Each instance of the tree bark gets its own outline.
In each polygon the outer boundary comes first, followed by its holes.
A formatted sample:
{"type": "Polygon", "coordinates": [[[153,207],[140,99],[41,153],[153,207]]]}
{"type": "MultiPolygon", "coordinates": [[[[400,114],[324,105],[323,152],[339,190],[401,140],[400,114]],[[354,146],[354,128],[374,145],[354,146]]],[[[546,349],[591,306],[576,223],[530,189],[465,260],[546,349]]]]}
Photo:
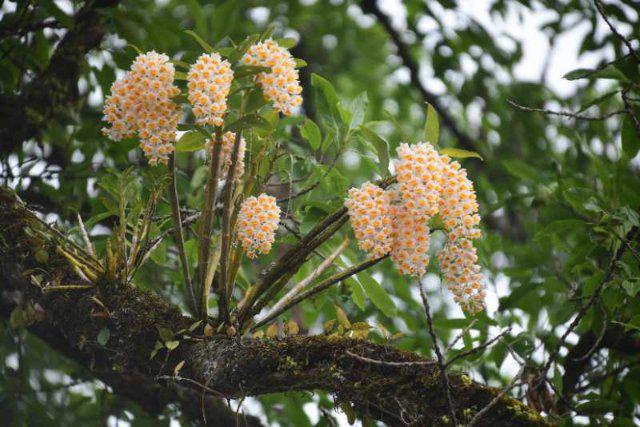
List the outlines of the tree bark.
{"type": "MultiPolygon", "coordinates": [[[[227,409],[220,399],[298,390],[321,390],[332,393],[339,404],[348,406],[358,414],[395,425],[449,425],[451,421],[436,365],[410,364],[401,367],[367,362],[352,355],[390,362],[429,362],[418,355],[355,339],[331,336],[298,336],[279,339],[260,339],[193,336],[181,339],[178,347],[169,353],[163,350],[151,360],[150,355],[159,336],[158,328],[166,328],[174,332],[189,328],[194,321],[152,293],[132,286],[122,286],[100,277],[90,290],[47,291],[50,286],[86,284],[62,254],[60,248],[70,251],[69,243],[30,212],[11,190],[0,187],[0,313],[7,318],[15,308],[25,315],[29,329],[52,347],[86,367],[115,391],[137,402],[151,413],[159,413],[168,403],[177,402],[188,416],[203,421],[202,411],[209,424],[224,421],[223,425],[235,423],[235,414],[227,409]],[[97,337],[102,328],[109,328],[110,338],[102,346],[97,337]],[[183,361],[183,366],[175,376],[173,369],[183,361]]],[[[450,380],[457,418],[462,421],[469,420],[499,394],[499,390],[475,382],[463,373],[450,373],[450,380]]],[[[480,421],[479,425],[523,426],[546,425],[544,419],[532,409],[515,399],[504,395],[480,421]]],[[[259,425],[255,418],[247,418],[247,425],[259,425]]]]}

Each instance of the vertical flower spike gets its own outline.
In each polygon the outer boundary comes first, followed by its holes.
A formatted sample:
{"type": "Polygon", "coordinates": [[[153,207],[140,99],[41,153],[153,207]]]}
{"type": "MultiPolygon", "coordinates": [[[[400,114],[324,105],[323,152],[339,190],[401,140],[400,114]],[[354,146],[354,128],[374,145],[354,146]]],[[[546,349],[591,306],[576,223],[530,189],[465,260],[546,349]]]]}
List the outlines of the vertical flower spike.
{"type": "Polygon", "coordinates": [[[288,50],[280,46],[271,38],[250,47],[243,57],[242,62],[247,65],[270,67],[270,71],[257,74],[255,79],[261,88],[266,99],[273,103],[274,108],[285,115],[291,115],[296,108],[301,105],[302,101],[301,93],[302,89],[300,85],[298,72],[295,68],[295,62],[288,50]]]}
{"type": "Polygon", "coordinates": [[[228,61],[221,58],[219,54],[215,53],[209,54],[202,54],[194,64],[189,69],[187,77],[188,83],[188,99],[193,107],[193,112],[196,118],[196,123],[200,125],[207,125],[221,126],[227,109],[227,99],[233,78],[233,71],[228,61]]]}
{"type": "Polygon", "coordinates": [[[413,145],[403,143],[397,149],[398,159],[394,162],[400,193],[404,204],[409,212],[416,217],[420,217],[426,220],[438,212],[438,201],[442,178],[443,161],[437,151],[429,143],[420,143],[413,145]]]}
{"type": "MultiPolygon", "coordinates": [[[[220,153],[220,177],[225,180],[232,162],[232,156],[235,143],[235,132],[226,132],[222,137],[222,145],[220,153]]],[[[239,143],[238,159],[235,171],[234,177],[237,181],[243,176],[245,167],[244,159],[246,148],[246,140],[242,137],[239,143]]],[[[206,150],[207,154],[212,152],[214,141],[208,138],[205,143],[206,150]]]]}
{"type": "Polygon", "coordinates": [[[424,217],[416,217],[406,206],[399,191],[394,189],[387,190],[395,202],[392,206],[393,225],[391,258],[400,272],[404,274],[414,275],[420,277],[425,274],[429,263],[429,256],[430,230],[424,217]]]}
{"type": "Polygon", "coordinates": [[[483,310],[484,306],[485,290],[482,281],[483,280],[479,265],[477,263],[478,259],[475,248],[469,239],[465,238],[455,240],[450,240],[438,255],[440,265],[444,278],[449,290],[454,294],[454,300],[460,305],[462,309],[473,315],[483,310]]]}
{"type": "Polygon", "coordinates": [[[482,235],[478,227],[480,219],[476,197],[472,182],[468,179],[466,170],[456,161],[450,162],[446,156],[442,156],[446,161],[443,172],[443,181],[439,203],[440,213],[446,229],[449,233],[449,238],[453,240],[465,237],[471,239],[479,238],[482,235]]]}
{"type": "Polygon", "coordinates": [[[391,208],[388,195],[385,191],[373,184],[366,182],[360,189],[352,188],[349,191],[349,197],[345,202],[345,206],[347,207],[356,238],[361,249],[368,253],[370,260],[383,256],[390,252],[391,248],[391,208]]]}
{"type": "Polygon", "coordinates": [[[181,116],[180,107],[170,99],[179,94],[179,89],[173,85],[175,69],[169,61],[168,56],[151,51],[145,54],[138,55],[131,68],[121,80],[114,82],[111,88],[111,94],[107,97],[103,111],[105,120],[111,124],[111,128],[104,128],[103,132],[114,141],[133,136],[137,133],[141,140],[140,145],[151,165],[159,163],[167,163],[169,154],[174,150],[173,144],[178,123],[181,116]]]}
{"type": "Polygon", "coordinates": [[[280,209],[276,204],[276,198],[265,194],[261,194],[257,198],[252,196],[247,198],[242,204],[238,215],[237,226],[238,239],[249,259],[253,259],[259,254],[266,254],[270,252],[273,243],[275,239],[275,233],[278,227],[280,213],[280,209]]]}

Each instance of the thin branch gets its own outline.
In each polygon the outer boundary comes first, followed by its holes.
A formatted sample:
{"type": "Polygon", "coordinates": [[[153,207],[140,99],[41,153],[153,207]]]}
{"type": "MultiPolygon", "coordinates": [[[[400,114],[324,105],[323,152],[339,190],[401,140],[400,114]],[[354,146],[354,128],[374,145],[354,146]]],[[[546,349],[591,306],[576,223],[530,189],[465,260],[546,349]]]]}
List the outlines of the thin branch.
{"type": "Polygon", "coordinates": [[[617,110],[606,114],[601,116],[590,116],[579,114],[574,112],[566,111],[558,111],[546,109],[530,107],[519,104],[512,100],[507,99],[507,103],[514,107],[524,111],[531,112],[536,112],[541,113],[547,115],[553,115],[558,116],[565,117],[577,120],[592,121],[599,121],[608,119],[614,116],[627,113],[626,110],[617,110]]]}
{"type": "Polygon", "coordinates": [[[79,213],[78,212],[77,216],[79,228],[87,250],[90,256],[94,257],[95,258],[96,257],[96,253],[94,248],[91,242],[85,226],[79,213]]]}
{"type": "Polygon", "coordinates": [[[500,339],[511,331],[511,327],[509,327],[491,339],[478,346],[471,349],[463,352],[455,356],[445,363],[445,367],[448,367],[455,362],[463,358],[467,357],[480,351],[485,349],[500,339]]]}
{"type": "Polygon", "coordinates": [[[464,335],[468,333],[478,321],[478,319],[473,319],[468,326],[463,329],[447,346],[444,351],[446,353],[450,351],[464,335]]]}
{"type": "MultiPolygon", "coordinates": [[[[461,147],[473,151],[478,151],[478,148],[471,137],[462,130],[457,122],[449,113],[450,109],[443,106],[440,102],[438,96],[428,90],[422,82],[420,78],[420,70],[419,65],[412,56],[409,47],[403,42],[399,33],[393,26],[389,17],[382,12],[379,8],[376,0],[362,0],[361,5],[364,12],[373,14],[388,34],[397,49],[398,56],[402,59],[403,64],[409,69],[411,81],[421,94],[425,102],[431,104],[438,113],[443,125],[452,133],[459,142],[461,147]]],[[[484,157],[487,153],[482,153],[484,157]]]]}
{"type": "Polygon", "coordinates": [[[628,40],[620,33],[616,29],[612,24],[606,15],[603,9],[602,4],[600,0],[594,0],[594,3],[599,13],[615,36],[619,38],[625,45],[629,51],[629,52],[635,59],[636,63],[640,64],[640,57],[631,44],[629,40],[628,40]]]}
{"type": "Polygon", "coordinates": [[[510,383],[499,392],[486,406],[476,413],[469,423],[467,427],[471,427],[477,424],[482,417],[501,400],[503,396],[516,386],[519,378],[521,377],[523,372],[526,365],[522,365],[517,374],[513,378],[510,383]]]}
{"type": "Polygon", "coordinates": [[[422,284],[420,283],[419,287],[422,300],[427,321],[429,334],[432,340],[437,359],[437,362],[440,370],[441,382],[445,390],[448,408],[452,418],[454,426],[458,427],[458,421],[455,413],[455,409],[451,392],[451,388],[446,371],[446,366],[442,352],[438,343],[434,328],[429,305],[426,293],[422,284]]]}
{"type": "Polygon", "coordinates": [[[174,233],[179,255],[181,265],[183,278],[189,295],[189,299],[193,313],[196,313],[198,308],[194,289],[189,270],[188,259],[187,259],[182,226],[182,222],[180,210],[179,198],[177,188],[176,176],[175,153],[171,153],[168,164],[168,172],[170,181],[169,188],[174,229],[174,233]]]}
{"type": "Polygon", "coordinates": [[[431,366],[437,364],[438,362],[434,360],[428,361],[420,361],[402,362],[386,361],[374,359],[359,355],[347,350],[346,354],[360,361],[380,366],[399,367],[431,366]]]}
{"type": "MultiPolygon", "coordinates": [[[[606,273],[602,281],[594,291],[591,297],[585,305],[580,310],[565,332],[561,337],[555,352],[551,353],[547,362],[544,366],[543,371],[547,372],[551,366],[565,342],[567,338],[574,330],[591,307],[599,297],[604,287],[612,278],[616,271],[617,264],[624,254],[626,246],[625,245],[621,245],[616,252],[610,263],[606,273]]],[[[626,236],[627,240],[634,240],[639,228],[635,226],[629,230],[626,236]]]]}

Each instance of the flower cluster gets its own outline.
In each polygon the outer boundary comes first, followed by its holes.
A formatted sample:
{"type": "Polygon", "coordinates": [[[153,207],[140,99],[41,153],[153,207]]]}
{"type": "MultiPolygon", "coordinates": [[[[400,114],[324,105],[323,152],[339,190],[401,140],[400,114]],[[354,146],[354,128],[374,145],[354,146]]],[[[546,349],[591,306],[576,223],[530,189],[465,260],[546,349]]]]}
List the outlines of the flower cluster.
{"type": "Polygon", "coordinates": [[[429,249],[430,237],[429,220],[436,215],[440,215],[448,236],[448,241],[438,255],[445,282],[459,305],[472,314],[482,310],[485,293],[475,248],[471,240],[480,237],[478,207],[472,182],[468,179],[466,171],[458,163],[439,153],[428,142],[413,145],[401,144],[397,150],[398,159],[394,161],[398,182],[385,190],[367,182],[361,189],[351,189],[346,203],[360,247],[369,253],[375,248],[375,257],[389,253],[399,272],[423,277],[429,263],[429,249]],[[381,220],[384,214],[387,222],[381,220]],[[392,231],[389,235],[389,222],[392,231]]]}
{"type": "Polygon", "coordinates": [[[473,314],[483,310],[484,304],[485,292],[479,265],[477,263],[478,259],[475,248],[469,238],[461,238],[457,240],[449,240],[438,254],[438,259],[444,278],[449,290],[453,293],[455,301],[466,311],[473,314]]]}
{"type": "MultiPolygon", "coordinates": [[[[235,143],[236,137],[234,132],[229,131],[222,135],[220,155],[220,177],[225,180],[232,162],[232,156],[235,143]]],[[[244,161],[244,157],[246,149],[246,140],[241,136],[238,149],[238,156],[234,176],[237,181],[243,176],[245,167],[244,161]]],[[[205,146],[207,153],[211,153],[215,142],[211,139],[207,139],[205,142],[205,146]]]]}
{"type": "Polygon", "coordinates": [[[273,103],[275,109],[286,115],[291,115],[296,108],[302,104],[301,89],[298,72],[295,68],[295,62],[288,50],[280,46],[271,38],[250,47],[243,57],[242,62],[247,65],[269,67],[270,71],[262,72],[256,75],[255,80],[261,88],[266,99],[273,103]]]}
{"type": "Polygon", "coordinates": [[[238,239],[240,243],[250,259],[255,258],[259,253],[266,254],[270,252],[273,243],[275,239],[275,233],[278,227],[280,213],[280,209],[277,205],[274,197],[264,194],[260,194],[257,198],[253,196],[247,198],[242,204],[238,214],[237,227],[238,239]]]}
{"type": "Polygon", "coordinates": [[[233,78],[233,71],[228,61],[221,58],[220,54],[214,53],[209,54],[202,54],[198,59],[190,68],[187,75],[188,99],[193,107],[193,112],[196,119],[196,123],[200,125],[210,125],[221,126],[227,109],[227,99],[233,78]]]}
{"type": "Polygon", "coordinates": [[[357,240],[361,249],[368,253],[369,257],[372,259],[383,256],[389,252],[391,248],[391,227],[392,219],[388,193],[375,185],[367,182],[360,188],[351,188],[349,191],[349,199],[344,203],[348,210],[357,240]]]}
{"type": "Polygon", "coordinates": [[[410,209],[403,202],[401,192],[396,189],[390,189],[389,192],[395,201],[391,207],[393,223],[391,258],[394,262],[401,273],[418,276],[423,276],[429,263],[429,256],[428,252],[430,240],[430,230],[427,223],[423,218],[413,215],[410,209]]]}
{"type": "Polygon", "coordinates": [[[173,85],[175,71],[167,56],[153,51],[137,56],[129,72],[121,79],[113,83],[111,87],[111,94],[107,97],[103,111],[105,119],[112,127],[103,129],[104,133],[113,140],[119,140],[137,135],[141,138],[140,145],[150,164],[164,163],[168,162],[168,156],[174,149],[173,144],[178,123],[181,117],[180,107],[170,99],[179,94],[179,89],[173,85]]]}
{"type": "Polygon", "coordinates": [[[443,160],[437,151],[428,143],[421,143],[414,145],[403,143],[397,149],[398,158],[394,163],[399,188],[403,203],[409,212],[417,218],[428,218],[438,213],[438,202],[442,180],[443,160]]]}

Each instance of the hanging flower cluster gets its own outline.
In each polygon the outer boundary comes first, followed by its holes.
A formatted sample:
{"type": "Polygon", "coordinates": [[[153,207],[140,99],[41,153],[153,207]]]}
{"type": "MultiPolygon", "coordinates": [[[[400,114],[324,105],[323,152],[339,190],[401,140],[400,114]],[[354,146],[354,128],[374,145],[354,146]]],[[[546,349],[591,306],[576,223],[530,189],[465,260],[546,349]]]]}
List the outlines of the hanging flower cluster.
{"type": "Polygon", "coordinates": [[[274,104],[274,108],[285,115],[291,115],[296,108],[302,104],[302,99],[301,95],[302,89],[300,85],[298,72],[295,68],[295,60],[287,49],[280,46],[271,38],[250,47],[243,57],[242,62],[248,65],[269,67],[270,71],[257,74],[255,79],[261,88],[266,99],[274,104]]]}
{"type": "MultiPolygon", "coordinates": [[[[222,144],[220,154],[220,178],[225,179],[229,171],[232,161],[233,150],[235,145],[236,136],[234,132],[229,131],[223,134],[221,142],[222,144]]],[[[239,143],[237,160],[234,177],[237,181],[243,176],[245,168],[244,158],[246,149],[246,141],[244,137],[241,137],[239,143]]],[[[215,142],[211,139],[207,139],[205,142],[205,146],[207,153],[211,153],[215,142]]]]}
{"type": "Polygon", "coordinates": [[[351,188],[349,191],[349,199],[344,203],[348,210],[357,240],[361,249],[368,253],[369,257],[372,259],[380,257],[389,252],[391,248],[391,225],[392,221],[390,205],[388,198],[389,194],[374,184],[367,182],[360,188],[351,188]]]}
{"type": "Polygon", "coordinates": [[[228,61],[221,58],[220,54],[214,53],[202,54],[195,63],[191,65],[187,75],[188,99],[193,107],[193,112],[196,119],[196,123],[200,125],[209,125],[222,126],[224,115],[227,109],[227,99],[233,78],[234,73],[228,61]]]}
{"type": "Polygon", "coordinates": [[[173,144],[178,123],[181,116],[180,107],[170,99],[179,94],[179,89],[173,85],[175,71],[167,56],[152,51],[137,56],[129,72],[121,79],[113,83],[111,87],[111,94],[107,97],[103,111],[105,119],[112,127],[102,129],[107,136],[116,141],[137,135],[141,138],[140,145],[150,164],[164,163],[168,162],[168,156],[174,149],[173,144]]]}
{"type": "Polygon", "coordinates": [[[281,209],[277,206],[275,198],[266,194],[262,194],[257,197],[252,196],[247,198],[242,204],[238,214],[237,227],[238,239],[247,255],[251,259],[255,258],[258,254],[266,254],[270,252],[273,243],[275,239],[275,233],[278,227],[281,209]]]}
{"type": "Polygon", "coordinates": [[[465,310],[473,314],[483,309],[483,302],[485,294],[475,249],[471,240],[480,237],[478,207],[472,182],[468,179],[466,171],[458,163],[439,153],[429,143],[419,143],[414,145],[402,144],[397,149],[398,159],[393,162],[397,175],[397,183],[385,190],[368,183],[360,189],[351,189],[346,203],[360,247],[374,257],[389,253],[400,273],[421,277],[425,274],[429,261],[430,230],[428,224],[433,216],[439,214],[448,234],[448,241],[438,255],[445,282],[454,295],[456,302],[465,310]],[[376,195],[377,204],[373,210],[365,208],[363,193],[376,195]],[[383,228],[381,220],[375,223],[381,226],[374,226],[373,221],[379,218],[383,211],[391,224],[391,235],[387,223],[383,228]],[[375,255],[370,249],[374,247],[379,248],[375,255]],[[379,245],[382,241],[391,243],[385,246],[379,245]],[[363,232],[363,224],[369,227],[363,232]]]}

